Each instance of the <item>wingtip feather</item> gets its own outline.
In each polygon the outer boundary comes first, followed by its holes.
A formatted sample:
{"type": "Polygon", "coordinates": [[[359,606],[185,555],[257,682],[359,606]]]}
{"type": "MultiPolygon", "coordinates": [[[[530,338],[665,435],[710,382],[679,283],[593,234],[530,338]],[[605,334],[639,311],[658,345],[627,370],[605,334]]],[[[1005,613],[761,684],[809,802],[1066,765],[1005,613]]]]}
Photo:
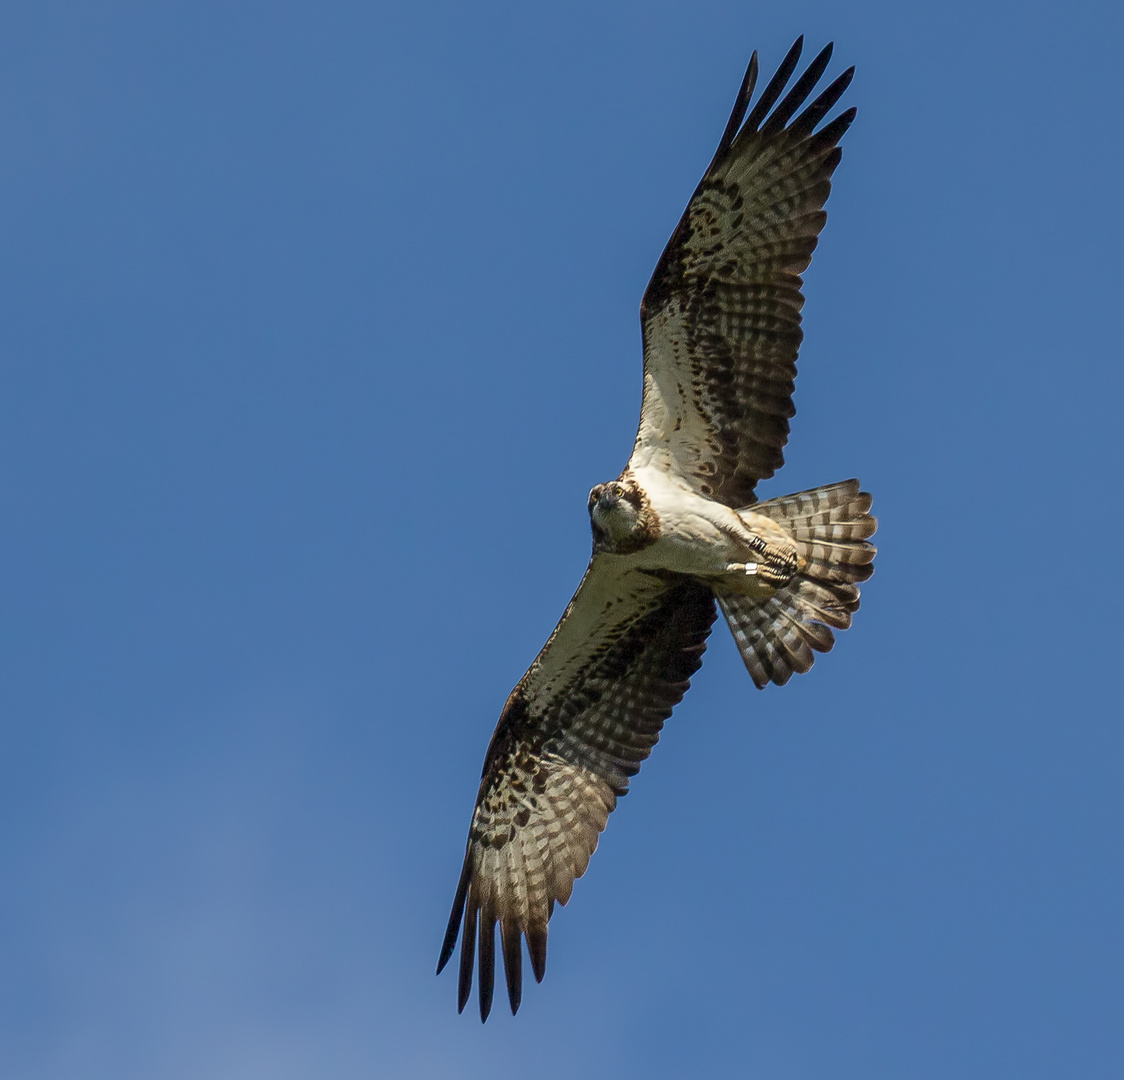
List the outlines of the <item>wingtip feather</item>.
{"type": "Polygon", "coordinates": [[[731,113],[708,172],[721,162],[730,148],[746,114],[756,83],[758,72],[758,55],[755,49],[750,59],[731,113]]]}
{"type": "Polygon", "coordinates": [[[804,36],[800,35],[791,47],[759,99],[746,121],[746,127],[752,130],[757,130],[779,97],[797,65],[803,48],[804,36]]]}
{"type": "Polygon", "coordinates": [[[529,928],[527,932],[527,943],[533,971],[536,982],[541,983],[545,975],[547,946],[547,929],[545,924],[540,927],[529,928]]]}
{"type": "Polygon", "coordinates": [[[463,1012],[471,993],[472,979],[474,965],[477,910],[474,904],[468,904],[463,924],[463,928],[458,986],[458,1013],[463,1012]]]}
{"type": "Polygon", "coordinates": [[[513,923],[501,921],[501,935],[506,983],[510,1007],[513,1016],[517,1014],[521,1000],[522,978],[522,949],[521,932],[513,923]]]}
{"type": "Polygon", "coordinates": [[[466,901],[470,874],[468,853],[466,857],[454,899],[442,946],[436,971],[438,975],[442,972],[454,952],[466,901]]]}
{"type": "Polygon", "coordinates": [[[486,1022],[492,1007],[494,992],[495,938],[495,921],[483,917],[479,930],[479,978],[478,982],[480,1018],[482,1023],[486,1022]]]}

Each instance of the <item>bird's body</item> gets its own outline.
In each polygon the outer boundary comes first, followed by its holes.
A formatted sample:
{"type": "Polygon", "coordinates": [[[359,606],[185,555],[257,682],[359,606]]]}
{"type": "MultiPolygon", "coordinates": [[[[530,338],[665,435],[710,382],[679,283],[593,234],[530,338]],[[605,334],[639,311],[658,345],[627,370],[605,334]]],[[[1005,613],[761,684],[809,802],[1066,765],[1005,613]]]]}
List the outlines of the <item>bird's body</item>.
{"type": "Polygon", "coordinates": [[[643,297],[644,389],[639,428],[630,461],[616,480],[594,486],[588,500],[594,550],[583,580],[547,643],[506,701],[486,755],[460,879],[438,966],[441,971],[463,933],[458,994],[461,1009],[469,996],[477,951],[482,1020],[492,1004],[497,923],[512,1011],[521,1001],[523,939],[537,980],[545,971],[547,924],[556,901],[565,903],[596,846],[599,834],[699,665],[719,607],[756,685],[780,684],[813,666],[813,651],[828,651],[859,605],[858,584],[873,572],[871,499],[853,480],[758,503],[755,486],[782,465],[800,340],[801,279],[826,218],[822,209],[854,109],[817,128],[851,81],[850,69],[805,105],[830,58],[830,46],[818,55],[781,99],[800,56],[798,40],[750,112],[758,62],[755,53],[718,149],[666,248],[643,297]]]}
{"type": "MultiPolygon", "coordinates": [[[[626,492],[635,491],[637,500],[643,507],[637,541],[624,531],[615,543],[609,526],[606,540],[595,543],[595,558],[614,557],[619,560],[617,573],[635,570],[689,575],[745,595],[770,596],[778,584],[784,584],[795,570],[795,543],[783,526],[749,508],[738,511],[700,494],[681,479],[651,465],[625,471],[614,483],[626,492]],[[786,560],[794,564],[786,574],[786,560]]],[[[598,529],[597,514],[592,523],[598,529]]]]}

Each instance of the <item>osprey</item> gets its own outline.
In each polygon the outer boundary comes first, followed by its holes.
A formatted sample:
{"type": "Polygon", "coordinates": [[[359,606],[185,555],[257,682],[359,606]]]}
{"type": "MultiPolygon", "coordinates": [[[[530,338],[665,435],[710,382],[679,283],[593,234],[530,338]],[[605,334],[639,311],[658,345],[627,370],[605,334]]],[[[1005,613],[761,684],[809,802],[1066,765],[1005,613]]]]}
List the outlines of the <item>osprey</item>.
{"type": "Polygon", "coordinates": [[[548,642],[507,699],[487,751],[460,878],[437,969],[445,967],[461,934],[458,1009],[466,1006],[478,952],[480,1016],[485,1021],[492,1004],[498,922],[511,1012],[520,1006],[524,937],[536,981],[544,976],[548,923],[555,901],[565,904],[598,843],[599,833],[697,671],[719,605],[751,677],[759,688],[810,670],[814,651],[828,651],[859,605],[858,584],[873,573],[871,497],[853,480],[758,503],[754,487],[781,467],[789,429],[803,299],[802,280],[824,223],[830,179],[841,158],[838,142],[855,117],[854,107],[819,127],[852,80],[851,67],[803,108],[832,56],[828,44],[781,99],[800,57],[803,38],[796,42],[750,112],[759,63],[754,52],[717,150],[657,265],[640,305],[644,351],[642,412],[632,455],[618,479],[592,488],[588,504],[594,547],[585,575],[548,642]]]}

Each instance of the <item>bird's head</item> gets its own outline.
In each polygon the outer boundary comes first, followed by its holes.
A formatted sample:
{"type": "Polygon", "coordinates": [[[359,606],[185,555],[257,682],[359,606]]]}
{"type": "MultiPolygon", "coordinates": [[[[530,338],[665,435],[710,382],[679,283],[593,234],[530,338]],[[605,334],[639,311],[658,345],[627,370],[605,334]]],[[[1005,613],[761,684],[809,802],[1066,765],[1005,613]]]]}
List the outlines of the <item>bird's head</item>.
{"type": "Polygon", "coordinates": [[[597,485],[590,491],[588,503],[594,542],[594,550],[624,553],[645,545],[653,537],[649,537],[651,516],[647,508],[647,500],[639,486],[632,479],[623,479],[597,485]]]}

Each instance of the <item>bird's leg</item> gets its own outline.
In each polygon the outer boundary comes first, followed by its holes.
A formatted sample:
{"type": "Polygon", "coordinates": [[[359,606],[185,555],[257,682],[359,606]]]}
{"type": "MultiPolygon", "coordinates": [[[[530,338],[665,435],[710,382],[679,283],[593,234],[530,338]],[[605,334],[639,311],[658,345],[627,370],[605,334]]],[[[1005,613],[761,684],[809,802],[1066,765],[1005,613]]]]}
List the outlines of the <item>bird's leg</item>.
{"type": "Polygon", "coordinates": [[[738,516],[737,527],[722,530],[741,547],[748,549],[749,558],[744,562],[730,562],[725,568],[727,573],[747,576],[764,586],[778,588],[788,583],[800,569],[797,547],[783,527],[765,516],[743,511],[738,516]]]}
{"type": "Polygon", "coordinates": [[[799,565],[797,550],[795,544],[786,537],[775,537],[768,541],[754,533],[750,533],[748,538],[749,546],[759,557],[758,561],[741,564],[731,564],[730,569],[736,568],[742,569],[745,574],[755,576],[764,583],[776,588],[788,583],[798,571],[799,565]]]}

